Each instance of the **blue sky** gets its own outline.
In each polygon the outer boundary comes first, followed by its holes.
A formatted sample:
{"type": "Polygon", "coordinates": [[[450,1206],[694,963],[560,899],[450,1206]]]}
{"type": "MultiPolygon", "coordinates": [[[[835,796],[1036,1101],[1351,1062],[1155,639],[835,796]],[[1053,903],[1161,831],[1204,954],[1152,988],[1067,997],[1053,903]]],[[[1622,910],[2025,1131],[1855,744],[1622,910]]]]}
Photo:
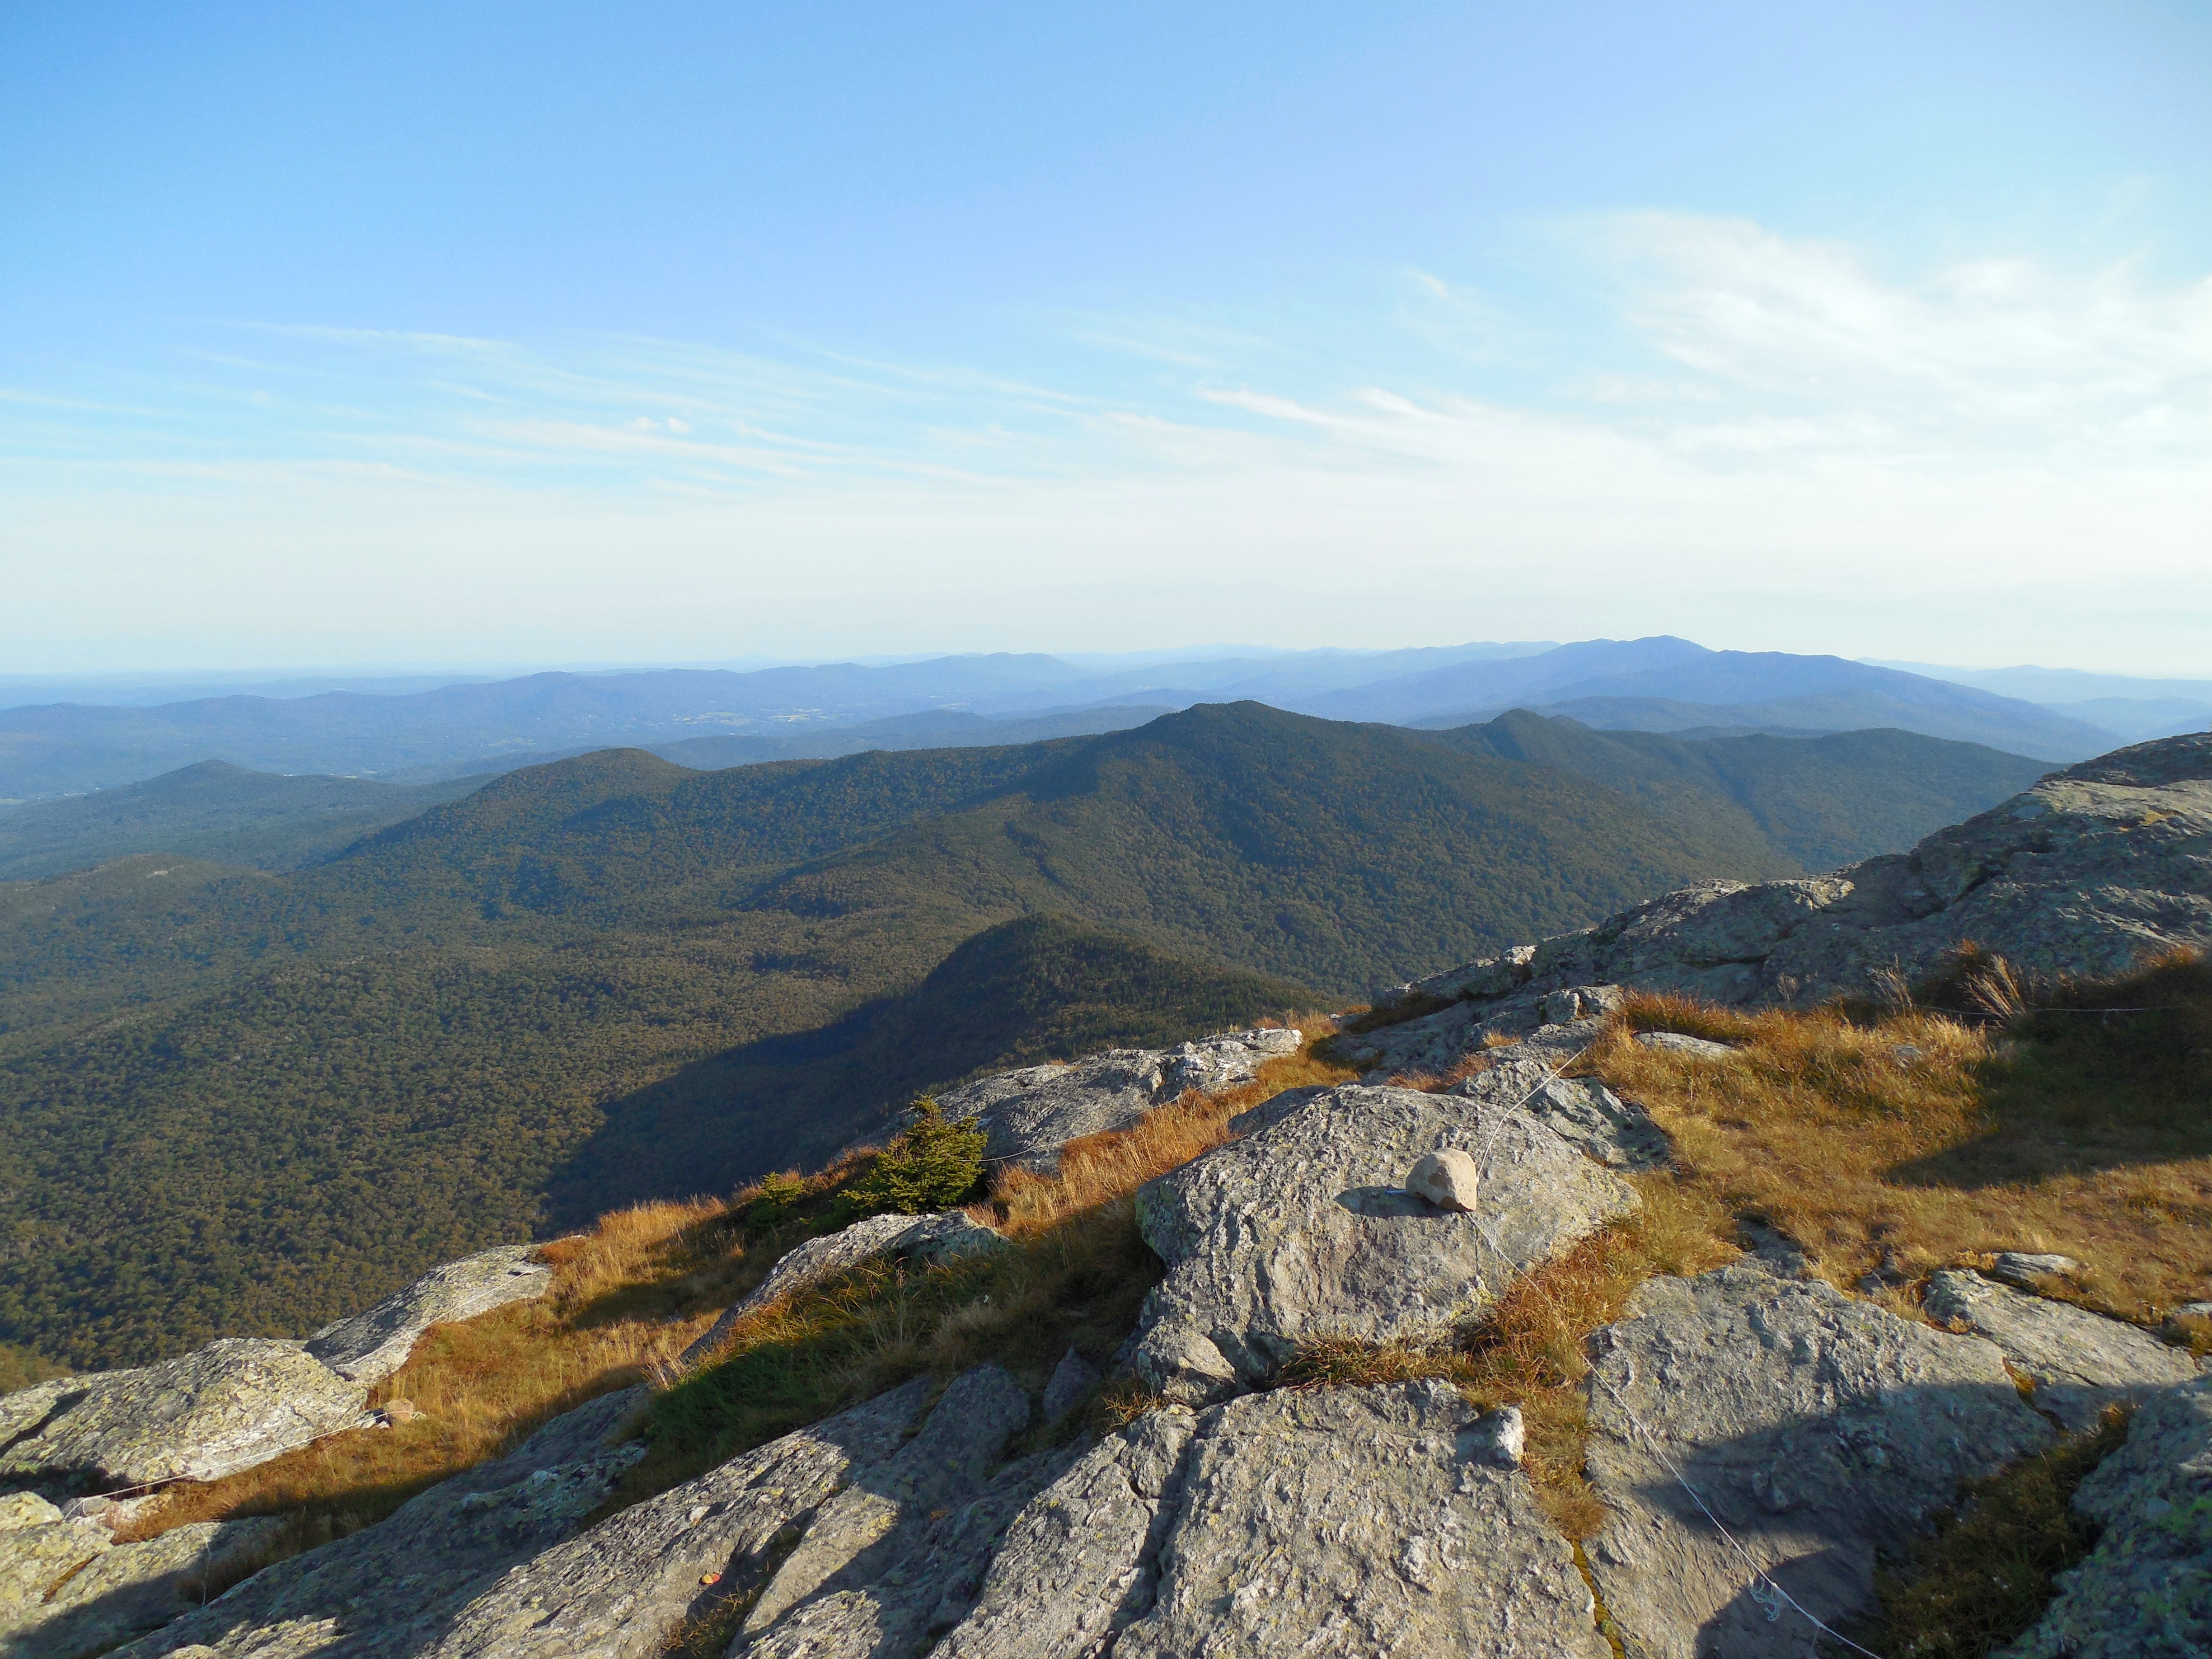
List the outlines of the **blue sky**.
{"type": "Polygon", "coordinates": [[[12,672],[815,655],[969,648],[1127,649],[1206,641],[1359,645],[1678,632],[1711,645],[2204,676],[2212,658],[2212,8],[2034,4],[1034,7],[10,5],[0,18],[0,659],[12,672]]]}

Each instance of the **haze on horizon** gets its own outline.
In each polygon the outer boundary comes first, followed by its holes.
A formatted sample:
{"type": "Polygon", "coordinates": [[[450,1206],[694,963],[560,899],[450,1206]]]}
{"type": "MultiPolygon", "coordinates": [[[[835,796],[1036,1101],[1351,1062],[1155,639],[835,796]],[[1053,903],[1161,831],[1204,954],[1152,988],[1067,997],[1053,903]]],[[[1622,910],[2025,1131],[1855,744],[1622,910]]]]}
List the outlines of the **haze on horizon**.
{"type": "Polygon", "coordinates": [[[311,665],[794,660],[971,650],[1128,651],[1231,638],[1284,647],[1681,635],[1716,647],[2212,678],[2212,12],[2184,3],[1745,6],[1127,7],[1075,15],[980,3],[930,9],[399,3],[328,15],[263,4],[134,15],[40,2],[0,21],[0,673],[59,676],[311,665]]]}

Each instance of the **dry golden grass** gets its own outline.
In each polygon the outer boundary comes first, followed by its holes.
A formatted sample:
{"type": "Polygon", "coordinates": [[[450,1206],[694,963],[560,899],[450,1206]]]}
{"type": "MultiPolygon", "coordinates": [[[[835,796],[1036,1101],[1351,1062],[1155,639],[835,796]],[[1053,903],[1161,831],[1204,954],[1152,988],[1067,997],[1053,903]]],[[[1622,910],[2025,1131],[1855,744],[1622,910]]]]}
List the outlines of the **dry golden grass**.
{"type": "Polygon", "coordinates": [[[1228,1139],[1230,1119],[1291,1088],[1338,1084],[1355,1078],[1356,1072],[1322,1058],[1315,1051],[1335,1030],[1326,1019],[1310,1018],[1302,1028],[1306,1040],[1299,1052],[1266,1061],[1252,1082],[1209,1095],[1190,1091],[1128,1129],[1073,1140],[1063,1148],[1058,1176],[1046,1176],[1018,1169],[1003,1172],[995,1179],[994,1197],[1006,1231],[1017,1238],[1034,1235],[1061,1220],[1130,1196],[1145,1182],[1180,1166],[1228,1139]]]}
{"type": "MultiPolygon", "coordinates": [[[[922,1373],[945,1378],[985,1361],[1000,1364],[1033,1387],[1042,1385],[1068,1347],[1103,1362],[1133,1326],[1139,1306],[1162,1270],[1138,1233],[1133,1198],[1139,1187],[1226,1139],[1228,1120],[1288,1088],[1345,1080],[1352,1073],[1313,1055],[1329,1028],[1312,1023],[1302,1051],[1264,1063],[1254,1082],[1211,1097],[1188,1092],[1130,1128],[1069,1143],[1056,1177],[1010,1170],[998,1176],[990,1215],[1016,1248],[945,1268],[915,1271],[881,1259],[804,1288],[740,1321],[709,1365],[661,1395],[647,1431],[651,1450],[608,1507],[635,1501],[777,1435],[922,1373]]],[[[1127,1389],[1107,1390],[1088,1421],[1125,1421],[1149,1404],[1127,1389]]]]}
{"type": "MultiPolygon", "coordinates": [[[[2135,1015],[2076,1020],[2027,1010],[2008,975],[1991,999],[2009,1003],[2009,1024],[1979,1024],[1900,1006],[1856,1021],[1834,1010],[1743,1014],[1650,996],[1632,999],[1589,1066],[1649,1111],[1674,1139],[1682,1176],[1723,1211],[1769,1222],[1808,1250],[1817,1273],[1850,1291],[1879,1269],[1897,1285],[1875,1294],[1900,1312],[1912,1310],[1909,1284],[1939,1265],[1984,1263],[1990,1253],[2010,1249],[2065,1253],[2084,1264],[2072,1285],[2051,1287],[2100,1310],[2144,1322],[2212,1292],[2212,1087],[2196,1085],[2196,1051],[2135,1015]],[[1719,1065],[1634,1044],[1637,1029],[1683,1030],[1741,1045],[1740,1058],[1719,1065]]],[[[2212,980],[2186,959],[2093,992],[2129,1008],[2164,996],[2186,1020],[2197,999],[2212,1008],[2212,980]]]]}
{"type": "Polygon", "coordinates": [[[220,1481],[177,1486],[120,1535],[142,1539],[192,1521],[282,1514],[294,1518],[300,1548],[372,1523],[427,1486],[506,1451],[544,1422],[597,1395],[644,1380],[702,1331],[752,1265],[733,1252],[723,1205],[697,1201],[647,1205],[604,1216],[591,1232],[545,1245],[541,1253],[556,1270],[548,1297],[426,1333],[405,1365],[371,1393],[373,1407],[405,1399],[417,1413],[404,1424],[337,1435],[220,1481]]]}

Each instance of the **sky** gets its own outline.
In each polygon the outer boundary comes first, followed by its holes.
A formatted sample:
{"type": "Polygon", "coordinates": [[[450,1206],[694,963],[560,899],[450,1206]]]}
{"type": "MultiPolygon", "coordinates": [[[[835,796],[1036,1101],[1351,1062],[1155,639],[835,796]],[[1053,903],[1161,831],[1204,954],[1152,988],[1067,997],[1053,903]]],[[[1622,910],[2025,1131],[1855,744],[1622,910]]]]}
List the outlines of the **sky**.
{"type": "Polygon", "coordinates": [[[1714,647],[2212,678],[2212,6],[2148,3],[1310,5],[425,4],[157,6],[17,0],[0,10],[0,673],[1153,649],[1199,641],[1367,647],[1675,633],[1714,647]]]}

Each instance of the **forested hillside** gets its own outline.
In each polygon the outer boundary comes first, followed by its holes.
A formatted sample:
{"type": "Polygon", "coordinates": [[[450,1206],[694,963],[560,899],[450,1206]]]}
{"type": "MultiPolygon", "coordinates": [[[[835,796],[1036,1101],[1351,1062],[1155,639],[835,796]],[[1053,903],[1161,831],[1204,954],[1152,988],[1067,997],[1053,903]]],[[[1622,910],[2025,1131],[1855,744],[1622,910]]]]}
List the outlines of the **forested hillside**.
{"type": "Polygon", "coordinates": [[[1515,710],[1486,723],[1437,731],[1434,738],[1467,752],[1550,766],[1619,790],[1668,820],[1702,835],[1759,838],[1809,871],[1824,871],[1859,859],[1910,846],[1937,828],[1962,820],[2028,787],[2051,769],[2043,763],[1997,750],[1897,730],[1865,730],[1802,738],[1761,734],[1715,736],[1694,740],[1652,732],[1594,730],[1574,720],[1515,710]]]}
{"type": "Polygon", "coordinates": [[[289,868],[343,848],[358,837],[413,817],[433,805],[471,793],[484,781],[480,777],[410,787],[372,780],[317,775],[291,777],[252,771],[220,761],[206,761],[149,780],[81,796],[0,811],[0,881],[22,881],[88,867],[133,854],[160,853],[258,868],[289,868]]]}
{"type": "Polygon", "coordinates": [[[144,1359],[225,1332],[295,1334],[363,1304],[428,1264],[646,1194],[716,1188],[835,1149],[916,1091],[1055,1051],[1196,1035],[1307,998],[1335,999],[1587,921],[1692,878],[1793,872],[1748,809],[1705,819],[1548,765],[1460,750],[1434,734],[1335,724],[1249,704],[1198,708],[1135,730],[1007,748],[878,753],[697,773],[629,750],[509,774],[300,870],[254,871],[152,854],[0,892],[0,1207],[9,1265],[0,1279],[0,1338],[82,1364],[144,1359]]]}
{"type": "MultiPolygon", "coordinates": [[[[637,751],[611,751],[508,775],[298,872],[240,872],[149,855],[0,894],[0,1103],[14,1131],[0,1151],[12,1268],[0,1293],[0,1336],[82,1362],[146,1357],[224,1331],[296,1332],[357,1305],[425,1264],[538,1225],[598,1206],[659,1180],[732,1182],[831,1146],[905,1092],[1027,1052],[1063,1028],[1096,1042],[1191,1034],[1228,1018],[1236,997],[1198,1007],[1167,991],[1238,960],[1334,996],[1531,931],[1554,931],[1689,877],[1770,867],[1751,847],[1731,861],[1609,792],[1552,771],[1455,754],[1397,730],[1341,726],[1247,706],[1194,710],[1139,731],[1014,748],[921,751],[694,773],[637,751]],[[1078,1022],[1052,999],[988,1039],[876,1037],[960,942],[995,924],[1044,909],[1112,925],[1192,962],[1130,992],[1078,1022]],[[830,1095],[796,1094],[789,1054],[846,1044],[899,1062],[856,1064],[830,1095]],[[630,1132],[672,1112],[697,1148],[630,1132]]],[[[1243,1018],[1281,997],[1245,982],[1243,1018]]]]}

